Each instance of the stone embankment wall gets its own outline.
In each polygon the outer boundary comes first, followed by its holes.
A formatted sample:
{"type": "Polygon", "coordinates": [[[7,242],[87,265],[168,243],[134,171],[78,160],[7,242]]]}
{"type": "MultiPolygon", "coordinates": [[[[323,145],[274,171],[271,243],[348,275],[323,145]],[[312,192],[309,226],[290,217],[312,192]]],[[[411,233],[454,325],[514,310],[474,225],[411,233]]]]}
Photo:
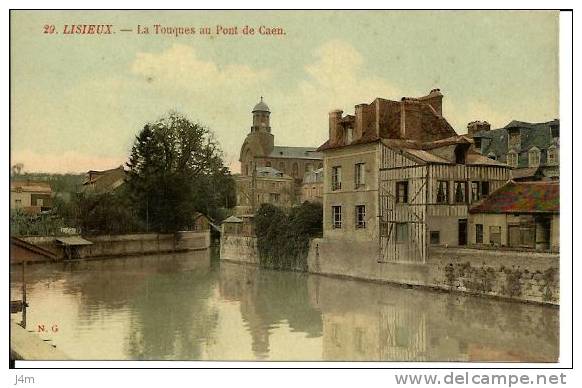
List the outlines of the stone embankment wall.
{"type": "Polygon", "coordinates": [[[229,235],[224,235],[221,237],[220,248],[220,259],[230,261],[242,263],[246,263],[258,265],[259,263],[259,256],[256,237],[237,236],[229,235]]]}
{"type": "MultiPolygon", "coordinates": [[[[141,234],[88,236],[83,238],[94,243],[79,248],[79,254],[81,258],[91,258],[113,256],[118,256],[151,254],[180,251],[208,249],[210,246],[210,231],[186,231],[173,234],[141,234]]],[[[61,247],[56,244],[55,237],[25,237],[21,239],[55,253],[59,260],[64,259],[64,253],[61,247]]]]}
{"type": "Polygon", "coordinates": [[[377,259],[378,255],[378,246],[373,242],[361,242],[342,240],[316,239],[312,241],[308,257],[309,272],[321,274],[408,285],[429,287],[526,301],[559,305],[559,255],[555,253],[530,252],[433,247],[429,248],[429,258],[425,264],[395,263],[379,263],[377,259]]]}

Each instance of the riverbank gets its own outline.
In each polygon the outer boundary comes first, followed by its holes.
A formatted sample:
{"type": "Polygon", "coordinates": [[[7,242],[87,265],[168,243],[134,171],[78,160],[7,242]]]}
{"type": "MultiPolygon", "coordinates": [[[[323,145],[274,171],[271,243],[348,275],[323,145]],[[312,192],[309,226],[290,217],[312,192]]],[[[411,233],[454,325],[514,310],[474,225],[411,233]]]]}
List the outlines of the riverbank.
{"type": "Polygon", "coordinates": [[[10,355],[11,359],[20,360],[35,360],[52,361],[69,360],[70,358],[63,352],[44,341],[37,335],[28,331],[11,320],[10,325],[10,355]]]}
{"type": "MultiPolygon", "coordinates": [[[[364,242],[321,239],[315,239],[311,242],[308,257],[308,272],[321,275],[424,288],[449,292],[456,292],[540,304],[559,306],[559,254],[542,252],[523,252],[453,247],[429,247],[429,260],[423,264],[377,262],[377,245],[372,242],[364,242]]],[[[257,265],[259,256],[255,237],[229,236],[221,242],[221,260],[257,265]]]]}
{"type": "MultiPolygon", "coordinates": [[[[210,230],[203,231],[185,231],[172,234],[162,234],[148,233],[140,234],[84,236],[81,240],[88,241],[87,245],[73,246],[76,258],[81,259],[103,258],[112,257],[141,255],[178,252],[194,250],[204,250],[210,248],[210,230]]],[[[53,261],[64,261],[67,257],[66,249],[71,249],[58,240],[71,238],[69,237],[39,236],[21,237],[20,239],[23,243],[31,245],[30,249],[23,248],[24,244],[18,247],[11,245],[10,264],[42,262],[53,261]],[[40,255],[33,251],[39,249],[52,255],[40,255]]]]}

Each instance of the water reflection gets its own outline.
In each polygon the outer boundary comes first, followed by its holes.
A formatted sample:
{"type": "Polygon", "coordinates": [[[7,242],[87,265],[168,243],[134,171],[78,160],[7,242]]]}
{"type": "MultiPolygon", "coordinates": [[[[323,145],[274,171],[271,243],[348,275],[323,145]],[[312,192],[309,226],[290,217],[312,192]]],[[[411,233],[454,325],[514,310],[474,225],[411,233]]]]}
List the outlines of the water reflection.
{"type": "MultiPolygon", "coordinates": [[[[44,338],[49,338],[62,350],[75,359],[192,360],[383,360],[408,361],[556,361],[558,353],[558,310],[553,308],[431,292],[296,273],[262,270],[255,267],[211,260],[209,252],[191,252],[183,254],[150,256],[63,264],[34,265],[26,268],[30,307],[28,313],[29,329],[35,329],[37,325],[58,323],[58,333],[39,333],[44,338]]],[[[13,267],[11,288],[14,294],[19,295],[19,267],[13,267]]]]}
{"type": "Polygon", "coordinates": [[[310,305],[307,284],[308,275],[301,273],[271,271],[261,270],[253,266],[243,266],[231,263],[221,263],[219,280],[220,294],[223,299],[240,302],[241,316],[252,337],[252,351],[259,360],[268,358],[270,348],[269,343],[270,334],[283,323],[286,323],[292,332],[304,332],[307,338],[316,338],[321,336],[322,328],[321,314],[310,305]]]}
{"type": "Polygon", "coordinates": [[[320,277],[311,277],[308,282],[313,305],[321,310],[323,318],[323,358],[329,360],[442,361],[501,361],[556,362],[558,355],[558,310],[554,308],[451,294],[422,291],[361,282],[320,277]]]}

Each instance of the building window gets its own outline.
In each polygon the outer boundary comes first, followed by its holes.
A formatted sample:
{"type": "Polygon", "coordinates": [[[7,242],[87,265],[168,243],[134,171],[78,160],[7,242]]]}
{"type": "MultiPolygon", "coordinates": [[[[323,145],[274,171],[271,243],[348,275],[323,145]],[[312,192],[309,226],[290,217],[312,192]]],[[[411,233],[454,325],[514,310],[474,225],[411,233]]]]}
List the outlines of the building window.
{"type": "Polygon", "coordinates": [[[430,231],[430,244],[432,245],[436,245],[440,244],[440,231],[430,231]]]}
{"type": "Polygon", "coordinates": [[[474,144],[476,149],[481,150],[482,141],[481,137],[474,137],[474,144]]]}
{"type": "Polygon", "coordinates": [[[492,152],[491,152],[487,155],[488,157],[489,158],[493,160],[496,160],[497,158],[496,154],[492,152]]]}
{"type": "Polygon", "coordinates": [[[445,204],[449,202],[448,200],[449,194],[449,182],[447,181],[438,181],[437,184],[437,191],[436,202],[440,204],[445,204]]]}
{"type": "Polygon", "coordinates": [[[20,208],[22,205],[22,200],[20,199],[16,199],[15,202],[15,206],[16,208],[20,208]]]}
{"type": "Polygon", "coordinates": [[[406,181],[398,181],[400,182],[396,182],[396,202],[399,203],[408,203],[408,182],[406,181]]]}
{"type": "Polygon", "coordinates": [[[482,244],[483,242],[483,224],[477,224],[475,225],[476,229],[476,236],[475,238],[476,244],[482,244]]]}
{"type": "Polygon", "coordinates": [[[271,167],[272,166],[270,161],[267,161],[265,165],[267,167],[271,167]]]}
{"type": "Polygon", "coordinates": [[[484,197],[488,196],[490,192],[490,186],[488,181],[484,181],[480,183],[481,189],[481,196],[484,197]]]}
{"type": "Polygon", "coordinates": [[[458,164],[465,164],[466,160],[465,159],[465,154],[466,150],[464,146],[462,145],[460,145],[456,147],[454,152],[455,154],[455,163],[458,164]]]}
{"type": "Polygon", "coordinates": [[[518,165],[518,155],[516,152],[512,150],[507,155],[507,164],[512,167],[517,167],[518,165]]]}
{"type": "Polygon", "coordinates": [[[357,189],[364,186],[365,184],[365,164],[363,163],[359,163],[355,164],[355,188],[357,189]]]}
{"type": "Polygon", "coordinates": [[[501,245],[501,227],[499,226],[490,226],[489,229],[490,244],[492,245],[499,246],[501,245]]]}
{"type": "Polygon", "coordinates": [[[365,218],[366,214],[365,205],[357,205],[355,208],[356,227],[357,229],[366,228],[366,223],[365,218]]]}
{"type": "Polygon", "coordinates": [[[471,182],[471,202],[475,202],[481,199],[481,182],[476,181],[472,181],[474,182],[471,182]]]}
{"type": "Polygon", "coordinates": [[[540,165],[540,157],[541,153],[539,149],[537,147],[533,147],[528,153],[528,157],[529,167],[536,167],[540,165]]]}
{"type": "Polygon", "coordinates": [[[557,165],[558,163],[558,152],[557,148],[553,145],[549,147],[547,151],[547,164],[550,165],[557,165]]]}
{"type": "Polygon", "coordinates": [[[341,189],[341,167],[339,166],[335,166],[337,167],[332,167],[332,191],[339,190],[341,189]]]}
{"type": "Polygon", "coordinates": [[[292,176],[296,178],[297,177],[299,172],[299,168],[297,163],[293,163],[292,168],[292,176]]]}
{"type": "Polygon", "coordinates": [[[273,203],[278,203],[280,200],[280,194],[278,193],[270,193],[270,202],[273,203]]]}
{"type": "Polygon", "coordinates": [[[285,164],[284,162],[280,162],[279,165],[279,170],[283,173],[285,173],[285,164]]]}
{"type": "Polygon", "coordinates": [[[456,181],[455,184],[455,203],[465,203],[467,202],[466,191],[466,182],[460,181],[456,181]]]}
{"type": "Polygon", "coordinates": [[[332,225],[333,229],[341,229],[342,225],[342,207],[340,206],[332,206],[332,225]]]}
{"type": "Polygon", "coordinates": [[[308,162],[305,166],[305,172],[311,172],[313,169],[312,165],[309,163],[308,162]]]}
{"type": "Polygon", "coordinates": [[[396,242],[404,242],[408,241],[408,228],[407,223],[396,223],[396,242]]]}

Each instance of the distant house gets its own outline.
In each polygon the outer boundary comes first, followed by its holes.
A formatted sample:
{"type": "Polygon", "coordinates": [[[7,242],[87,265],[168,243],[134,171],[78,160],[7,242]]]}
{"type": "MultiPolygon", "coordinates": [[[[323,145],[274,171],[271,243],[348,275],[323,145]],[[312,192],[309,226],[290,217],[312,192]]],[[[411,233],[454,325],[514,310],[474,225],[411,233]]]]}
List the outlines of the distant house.
{"type": "Polygon", "coordinates": [[[19,181],[10,181],[10,206],[11,210],[19,210],[31,214],[37,214],[43,211],[49,211],[52,207],[52,191],[50,186],[47,182],[19,181]]]}
{"type": "Polygon", "coordinates": [[[124,184],[126,175],[123,165],[119,167],[102,171],[91,170],[87,172],[85,180],[83,183],[82,189],[83,193],[90,194],[97,194],[110,193],[114,191],[119,187],[124,184]]]}
{"type": "Polygon", "coordinates": [[[261,204],[266,203],[284,207],[289,207],[293,205],[295,196],[294,182],[293,178],[272,167],[257,167],[251,175],[234,175],[237,197],[237,204],[235,211],[237,215],[253,213],[261,204]]]}
{"type": "Polygon", "coordinates": [[[474,139],[475,147],[484,155],[507,164],[513,168],[513,178],[521,180],[540,180],[559,179],[559,120],[556,119],[548,122],[536,123],[523,122],[514,120],[502,128],[490,130],[489,122],[475,121],[468,124],[468,135],[474,139]]]}
{"type": "Polygon", "coordinates": [[[302,186],[301,197],[301,202],[309,201],[310,202],[317,202],[321,203],[323,199],[323,168],[321,168],[316,170],[305,173],[303,180],[302,186]]]}
{"type": "Polygon", "coordinates": [[[480,245],[503,246],[517,248],[526,248],[542,250],[559,250],[559,182],[552,181],[520,182],[511,181],[480,202],[469,208],[469,244],[474,245],[480,245]]]}

